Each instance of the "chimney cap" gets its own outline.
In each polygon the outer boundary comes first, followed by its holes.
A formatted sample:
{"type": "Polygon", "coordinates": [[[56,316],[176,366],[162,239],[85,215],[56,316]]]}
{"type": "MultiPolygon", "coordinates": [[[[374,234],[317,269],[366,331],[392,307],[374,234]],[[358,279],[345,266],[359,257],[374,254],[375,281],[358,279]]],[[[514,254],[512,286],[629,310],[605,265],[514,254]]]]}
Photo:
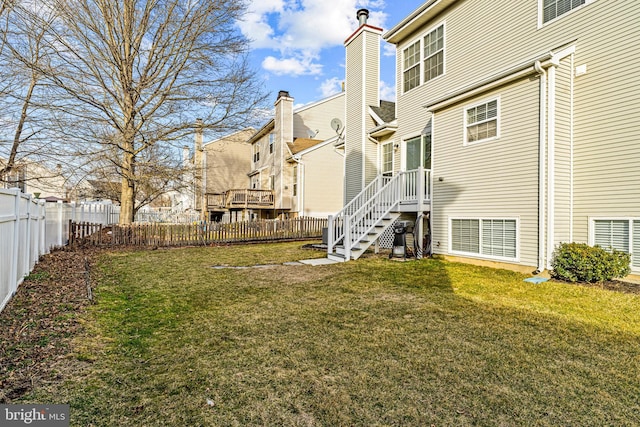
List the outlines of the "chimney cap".
{"type": "Polygon", "coordinates": [[[358,10],[356,16],[358,20],[360,26],[366,24],[369,16],[369,10],[363,8],[358,10]]]}
{"type": "Polygon", "coordinates": [[[277,99],[280,99],[282,97],[290,97],[290,96],[289,92],[284,90],[280,90],[278,93],[278,95],[277,99]]]}

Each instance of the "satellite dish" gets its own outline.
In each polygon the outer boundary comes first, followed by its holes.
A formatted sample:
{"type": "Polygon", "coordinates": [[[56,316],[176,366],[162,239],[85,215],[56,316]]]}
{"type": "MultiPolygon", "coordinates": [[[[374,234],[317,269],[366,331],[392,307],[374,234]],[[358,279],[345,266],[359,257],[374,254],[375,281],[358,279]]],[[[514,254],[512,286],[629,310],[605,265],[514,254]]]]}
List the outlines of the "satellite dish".
{"type": "Polygon", "coordinates": [[[330,125],[333,130],[337,133],[339,133],[343,126],[341,120],[338,118],[334,118],[333,120],[332,118],[330,125]]]}

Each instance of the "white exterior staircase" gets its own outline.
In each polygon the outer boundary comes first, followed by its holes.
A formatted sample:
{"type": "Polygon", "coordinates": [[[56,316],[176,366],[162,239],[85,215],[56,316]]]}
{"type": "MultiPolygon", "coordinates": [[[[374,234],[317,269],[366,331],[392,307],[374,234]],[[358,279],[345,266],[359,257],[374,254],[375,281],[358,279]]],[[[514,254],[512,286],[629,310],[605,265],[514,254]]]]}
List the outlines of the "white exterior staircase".
{"type": "Polygon", "coordinates": [[[425,209],[425,203],[429,204],[431,192],[431,177],[430,170],[421,168],[416,170],[399,173],[391,177],[380,175],[375,179],[355,197],[338,213],[328,218],[328,259],[341,262],[358,259],[400,216],[402,212],[418,212],[425,209]]]}

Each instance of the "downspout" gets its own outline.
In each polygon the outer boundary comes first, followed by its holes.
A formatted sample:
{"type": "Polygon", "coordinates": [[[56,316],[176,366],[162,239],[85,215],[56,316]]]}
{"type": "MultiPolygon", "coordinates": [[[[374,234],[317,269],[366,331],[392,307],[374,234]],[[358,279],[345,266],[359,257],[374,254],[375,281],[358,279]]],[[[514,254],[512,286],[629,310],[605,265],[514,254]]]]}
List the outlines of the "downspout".
{"type": "Polygon", "coordinates": [[[296,178],[298,189],[298,208],[299,216],[304,216],[304,186],[302,181],[300,177],[305,175],[304,172],[304,164],[301,159],[301,156],[294,155],[290,157],[299,165],[296,178]]]}
{"type": "Polygon", "coordinates": [[[546,257],[547,263],[547,268],[551,268],[551,261],[555,240],[555,87],[556,65],[554,61],[547,71],[548,92],[547,96],[548,106],[547,110],[548,114],[547,123],[548,126],[547,139],[548,150],[547,148],[548,162],[547,173],[548,177],[547,182],[548,209],[547,220],[547,240],[546,247],[547,253],[546,257]]]}
{"type": "Polygon", "coordinates": [[[545,165],[546,155],[545,151],[546,141],[545,135],[546,121],[546,72],[542,67],[540,61],[535,61],[534,66],[535,71],[539,74],[540,78],[539,95],[539,191],[538,214],[538,263],[537,270],[533,273],[538,274],[545,270],[545,207],[546,209],[545,200],[545,180],[546,170],[545,165]]]}

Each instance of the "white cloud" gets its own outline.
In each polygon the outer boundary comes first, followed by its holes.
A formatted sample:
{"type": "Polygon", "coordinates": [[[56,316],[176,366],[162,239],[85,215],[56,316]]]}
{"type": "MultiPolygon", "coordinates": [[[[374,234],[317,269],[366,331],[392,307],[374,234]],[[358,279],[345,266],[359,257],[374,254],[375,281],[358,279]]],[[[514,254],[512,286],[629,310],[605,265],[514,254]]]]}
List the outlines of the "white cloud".
{"type": "Polygon", "coordinates": [[[379,89],[380,95],[380,99],[385,100],[391,101],[395,101],[396,99],[396,89],[394,85],[390,85],[383,81],[380,81],[380,85],[379,89]]]}
{"type": "Polygon", "coordinates": [[[322,69],[321,65],[309,60],[311,58],[317,59],[323,49],[342,45],[344,41],[357,27],[356,10],[363,7],[371,9],[368,24],[383,28],[388,14],[376,9],[384,8],[384,0],[250,0],[249,12],[238,25],[244,35],[251,40],[253,49],[267,48],[279,53],[279,59],[272,55],[263,60],[263,66],[266,70],[280,75],[287,74],[295,75],[320,73],[322,69]]]}
{"type": "Polygon", "coordinates": [[[325,98],[338,93],[342,92],[342,84],[343,80],[337,77],[333,77],[322,82],[319,89],[321,93],[323,98],[325,98]]]}
{"type": "Polygon", "coordinates": [[[310,75],[317,75],[322,73],[322,65],[314,62],[312,58],[305,57],[301,58],[284,58],[280,59],[272,56],[268,56],[262,61],[262,66],[264,69],[277,75],[289,75],[293,76],[310,75]]]}
{"type": "Polygon", "coordinates": [[[384,42],[382,46],[382,52],[383,56],[387,56],[391,57],[396,55],[396,46],[393,44],[384,42]]]}

